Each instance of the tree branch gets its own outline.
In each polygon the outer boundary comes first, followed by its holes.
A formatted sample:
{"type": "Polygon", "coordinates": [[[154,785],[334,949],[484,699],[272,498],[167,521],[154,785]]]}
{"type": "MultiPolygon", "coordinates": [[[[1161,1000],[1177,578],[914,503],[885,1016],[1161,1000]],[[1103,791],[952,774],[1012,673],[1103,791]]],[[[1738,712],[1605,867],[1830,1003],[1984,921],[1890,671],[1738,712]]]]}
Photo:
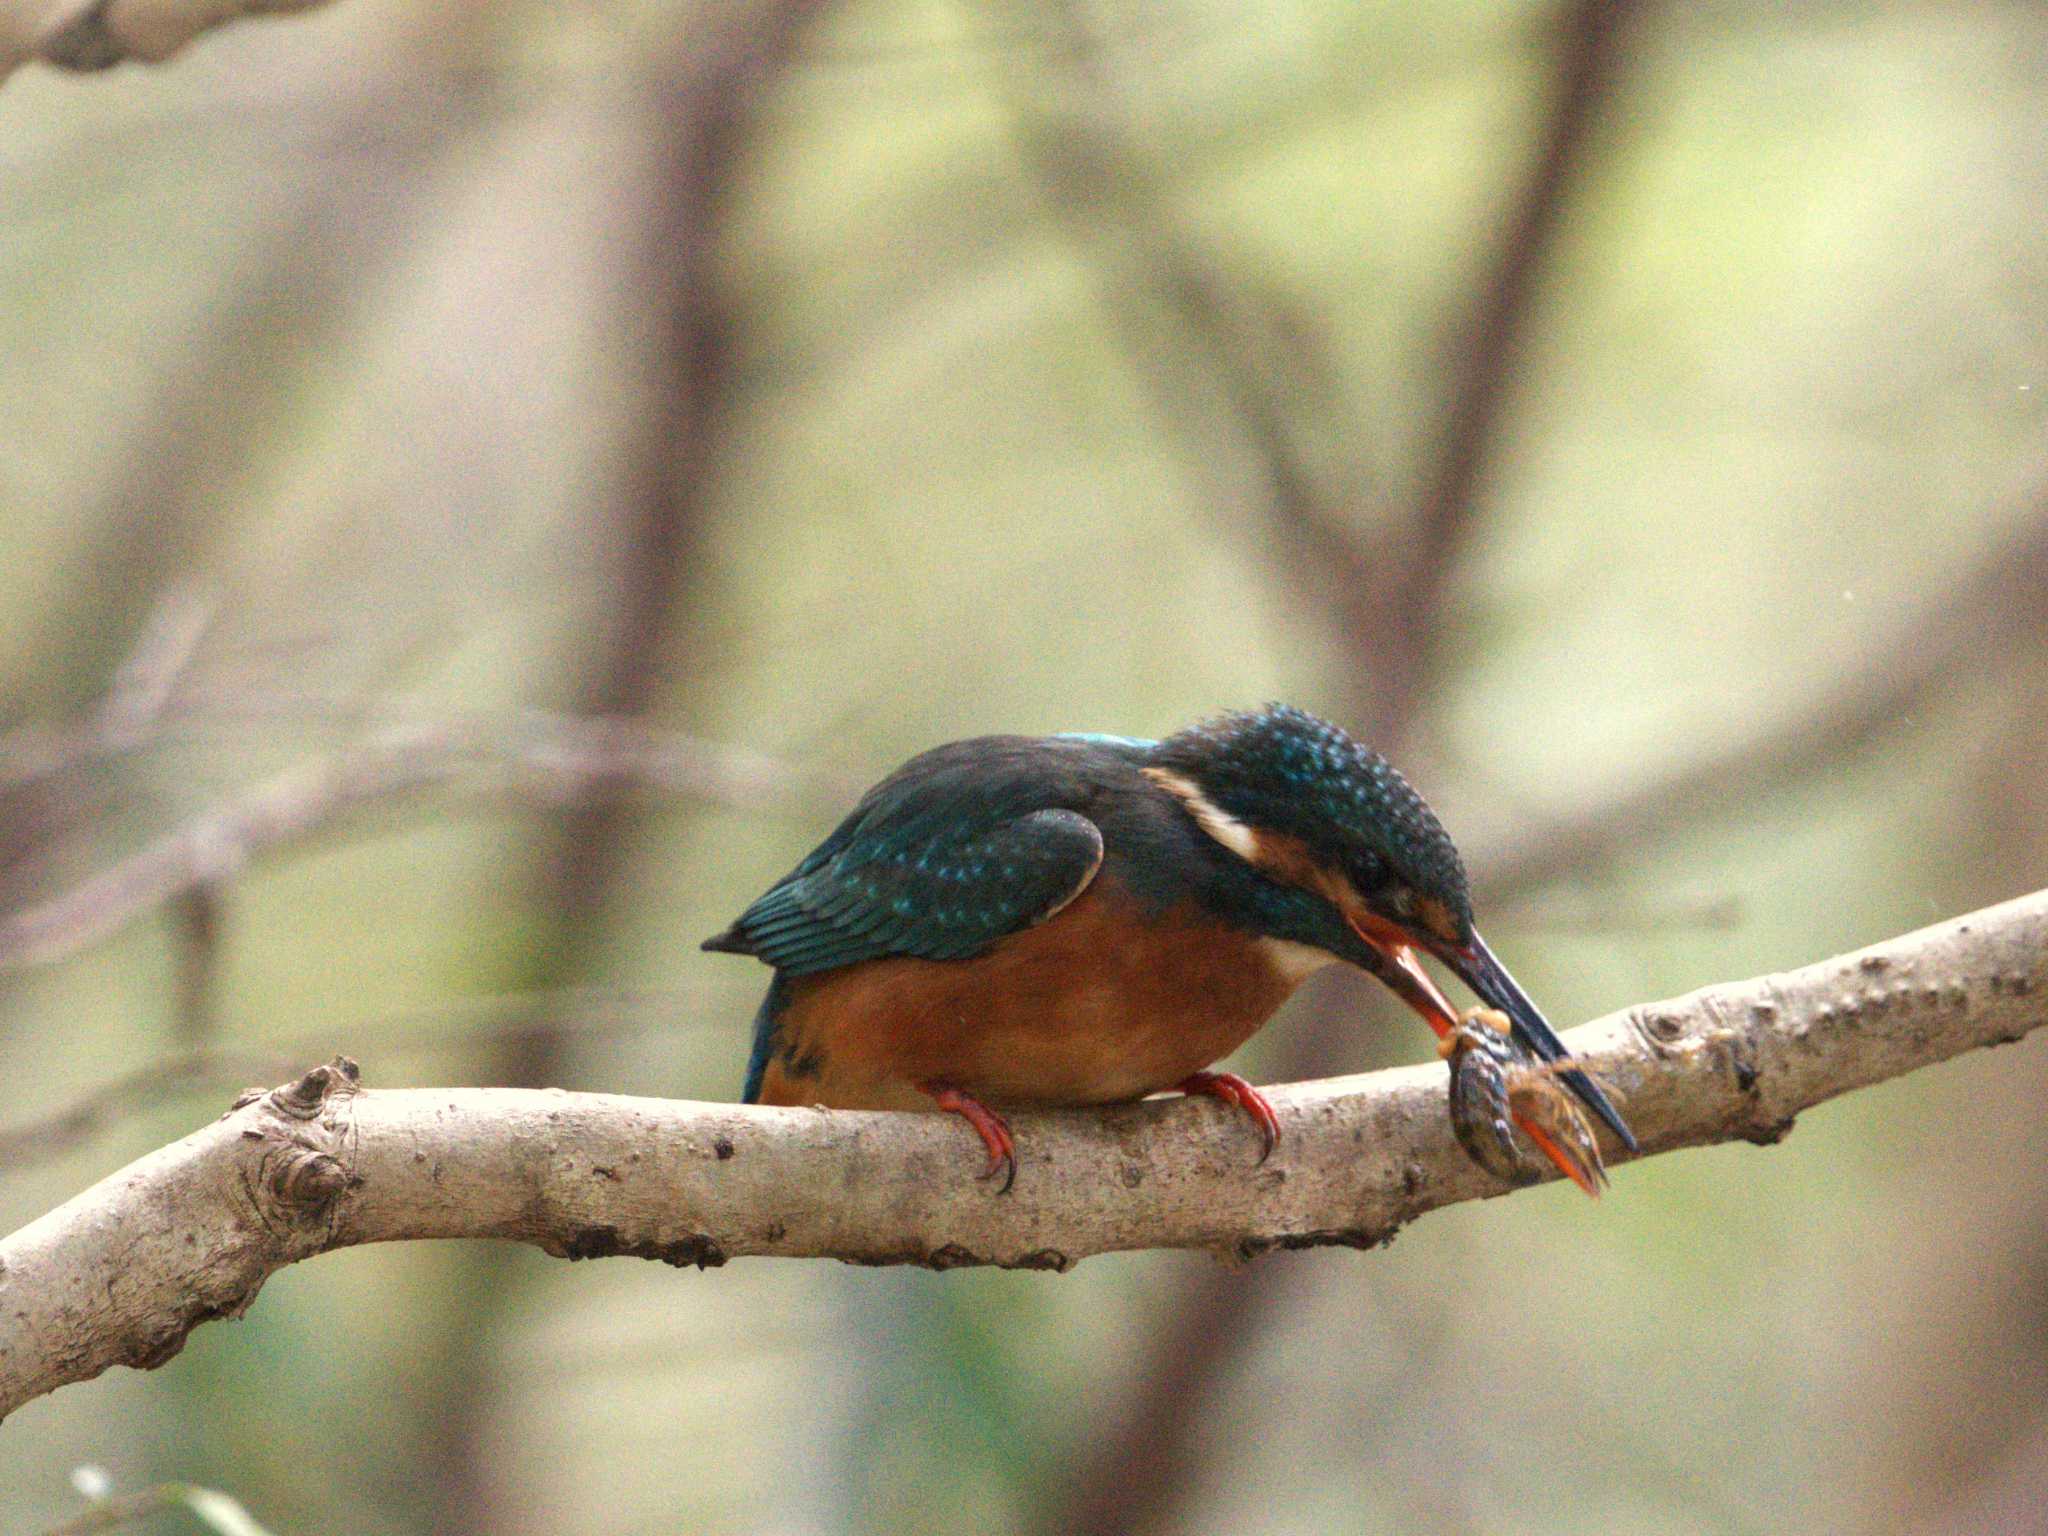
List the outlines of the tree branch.
{"type": "Polygon", "coordinates": [[[757,753],[643,727],[634,722],[525,712],[509,723],[486,718],[391,725],[349,751],[302,764],[256,786],[57,897],[0,917],[0,970],[61,959],[78,952],[173,898],[219,886],[261,852],[302,841],[355,813],[472,776],[500,775],[503,789],[581,804],[595,784],[612,792],[620,782],[750,807],[796,804],[845,792],[846,785],[757,753]]]}
{"type": "MultiPolygon", "coordinates": [[[[1098,1252],[1145,1247],[1200,1248],[1249,1259],[1274,1247],[1375,1246],[1430,1209],[1504,1192],[1456,1148],[1445,1112],[1442,1069],[1431,1064],[1274,1090],[1284,1140],[1274,1163],[1254,1169],[1250,1139],[1223,1108],[1198,1099],[1016,1118],[1027,1163],[1012,1194],[999,1196],[969,1175],[975,1161],[959,1126],[942,1116],[749,1107],[517,1089],[361,1090],[352,1063],[340,1059],[270,1093],[250,1093],[216,1123],[140,1160],[0,1243],[0,1413],[118,1363],[150,1368],[171,1358],[199,1323],[243,1313],[271,1272],[322,1252],[368,1242],[457,1237],[521,1240],[563,1257],[637,1256],[704,1268],[744,1255],[1059,1269],[1098,1252]]],[[[1798,971],[1733,983],[1615,1014],[1570,1032],[1571,1047],[1622,1095],[1647,1153],[1732,1140],[1776,1142],[1804,1108],[1977,1047],[2016,1040],[2048,1022],[2048,890],[1798,971]]]]}
{"type": "Polygon", "coordinates": [[[203,32],[246,16],[308,10],[326,4],[329,0],[0,0],[0,80],[23,64],[36,59],[71,71],[99,71],[130,60],[161,63],[203,32]]]}

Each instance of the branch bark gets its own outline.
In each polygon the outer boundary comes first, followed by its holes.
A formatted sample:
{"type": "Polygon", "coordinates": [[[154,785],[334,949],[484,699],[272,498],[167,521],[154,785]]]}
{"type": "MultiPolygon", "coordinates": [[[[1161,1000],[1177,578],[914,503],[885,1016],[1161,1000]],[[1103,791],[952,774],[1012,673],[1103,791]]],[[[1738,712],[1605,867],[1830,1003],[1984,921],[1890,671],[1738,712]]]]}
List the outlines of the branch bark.
{"type": "MultiPolygon", "coordinates": [[[[276,1090],[249,1094],[216,1123],[144,1158],[0,1242],[0,1414],[118,1363],[153,1368],[175,1355],[194,1326],[245,1311],[271,1272],[325,1251],[374,1241],[484,1237],[529,1242],[561,1257],[635,1256],[706,1268],[743,1255],[834,1257],[858,1263],[1065,1269],[1088,1254],[1143,1247],[1185,1247],[1248,1259],[1275,1247],[1377,1246],[1430,1209],[1505,1192],[1456,1148],[1444,1109],[1442,1068],[1425,1065],[1274,1090],[1284,1140],[1274,1162],[1254,1169],[1250,1140],[1226,1109],[1204,1100],[1163,1100],[1102,1110],[1016,1117],[1026,1168],[1009,1196],[967,1176],[974,1163],[960,1127],[943,1116],[762,1108],[520,1089],[362,1090],[352,1063],[340,1059],[276,1090]]],[[[1571,1047],[1622,1094],[1647,1154],[1731,1140],[1774,1143],[1809,1106],[1981,1046],[2013,1041],[2048,1023],[2048,890],[1796,971],[1723,985],[1618,1013],[1570,1032],[1571,1047]]]]}

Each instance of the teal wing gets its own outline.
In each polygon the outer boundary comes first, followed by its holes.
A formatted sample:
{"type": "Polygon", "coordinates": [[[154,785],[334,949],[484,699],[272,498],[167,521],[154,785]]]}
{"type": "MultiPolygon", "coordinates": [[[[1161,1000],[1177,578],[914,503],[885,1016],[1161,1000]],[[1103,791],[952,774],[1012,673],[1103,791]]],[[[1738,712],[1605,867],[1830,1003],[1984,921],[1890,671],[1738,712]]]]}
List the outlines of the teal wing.
{"type": "Polygon", "coordinates": [[[758,956],[778,971],[757,1017],[744,1097],[756,1101],[787,997],[787,979],[891,955],[962,960],[1054,914],[1086,889],[1101,866],[1105,844],[1097,823],[1082,809],[1094,805],[1105,783],[1129,774],[1143,744],[1101,739],[986,737],[934,749],[913,760],[874,788],[826,840],[704,948],[758,956]]]}
{"type": "Polygon", "coordinates": [[[705,948],[754,954],[787,975],[803,975],[893,954],[939,960],[974,956],[1003,937],[1046,918],[1085,889],[1103,860],[1103,839],[1097,824],[1079,808],[1094,804],[1111,750],[1095,744],[1022,737],[983,737],[934,749],[914,759],[874,788],[827,839],[705,948]]]}
{"type": "Polygon", "coordinates": [[[934,827],[881,825],[857,831],[835,850],[830,843],[755,902],[728,931],[705,946],[751,953],[788,975],[803,975],[894,954],[936,960],[968,958],[1013,932],[1045,919],[1082,892],[1098,870],[1104,847],[1096,824],[1072,809],[1049,808],[995,821],[934,827]]]}

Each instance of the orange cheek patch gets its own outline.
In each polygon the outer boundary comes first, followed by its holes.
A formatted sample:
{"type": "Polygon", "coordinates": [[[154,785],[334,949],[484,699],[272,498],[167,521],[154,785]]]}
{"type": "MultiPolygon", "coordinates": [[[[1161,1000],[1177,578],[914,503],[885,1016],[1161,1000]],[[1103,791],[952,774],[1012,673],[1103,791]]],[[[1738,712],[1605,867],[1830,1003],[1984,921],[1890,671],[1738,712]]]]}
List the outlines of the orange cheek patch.
{"type": "Polygon", "coordinates": [[[1299,838],[1262,831],[1257,837],[1255,862],[1258,868],[1275,880],[1313,892],[1348,912],[1359,904],[1357,893],[1348,880],[1317,859],[1299,838]]]}
{"type": "Polygon", "coordinates": [[[1457,945],[1461,936],[1456,918],[1447,904],[1434,897],[1416,897],[1414,906],[1417,922],[1446,943],[1457,945]]]}

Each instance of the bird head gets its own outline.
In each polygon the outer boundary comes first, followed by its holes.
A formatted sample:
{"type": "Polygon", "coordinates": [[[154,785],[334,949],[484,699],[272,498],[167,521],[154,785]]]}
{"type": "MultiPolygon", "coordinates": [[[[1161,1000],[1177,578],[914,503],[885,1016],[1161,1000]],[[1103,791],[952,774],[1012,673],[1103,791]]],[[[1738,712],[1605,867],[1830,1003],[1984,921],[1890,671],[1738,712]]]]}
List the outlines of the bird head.
{"type": "MultiPolygon", "coordinates": [[[[1419,961],[1418,952],[1436,957],[1488,1007],[1505,1014],[1520,1045],[1542,1061],[1563,1061],[1568,1053],[1539,1010],[1493,954],[1475,927],[1466,873],[1456,847],[1426,802],[1391,764],[1335,726],[1292,706],[1274,705],[1197,725],[1170,738],[1153,750],[1145,771],[1177,798],[1208,836],[1269,880],[1305,893],[1337,920],[1318,925],[1328,952],[1379,977],[1447,1040],[1461,1019],[1419,961]]],[[[1605,1095],[1583,1072],[1560,1072],[1565,1084],[1633,1151],[1635,1140],[1605,1095]]]]}

